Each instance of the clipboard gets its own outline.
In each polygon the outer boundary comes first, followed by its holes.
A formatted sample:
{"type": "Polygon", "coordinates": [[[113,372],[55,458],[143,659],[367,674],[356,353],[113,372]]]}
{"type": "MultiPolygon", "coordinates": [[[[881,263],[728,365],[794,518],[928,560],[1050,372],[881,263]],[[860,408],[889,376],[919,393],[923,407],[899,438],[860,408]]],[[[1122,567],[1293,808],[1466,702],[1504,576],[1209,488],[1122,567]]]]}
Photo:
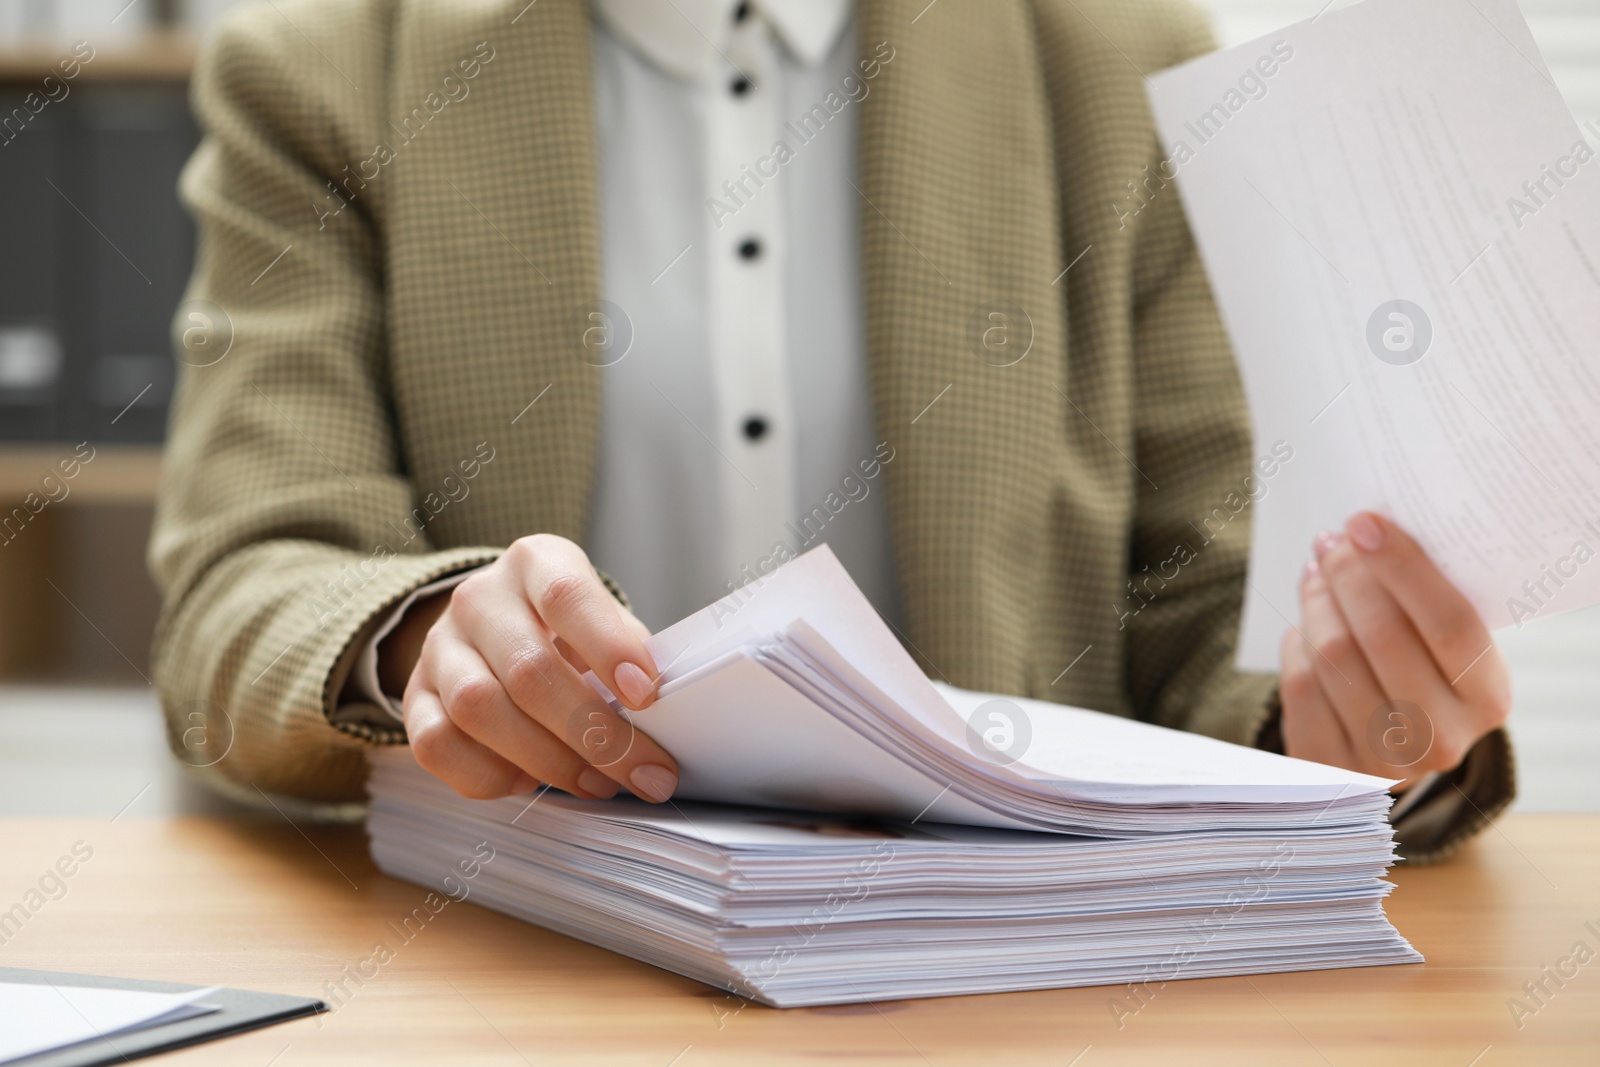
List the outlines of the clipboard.
{"type": "MultiPolygon", "coordinates": [[[[164,1053],[328,1011],[326,1003],[313,998],[226,988],[204,999],[207,1004],[219,1004],[221,1011],[108,1038],[103,1037],[10,1062],[6,1067],[100,1067],[164,1053]]],[[[0,967],[0,983],[47,983],[59,986],[134,990],[173,993],[201,987],[188,984],[0,967]]]]}

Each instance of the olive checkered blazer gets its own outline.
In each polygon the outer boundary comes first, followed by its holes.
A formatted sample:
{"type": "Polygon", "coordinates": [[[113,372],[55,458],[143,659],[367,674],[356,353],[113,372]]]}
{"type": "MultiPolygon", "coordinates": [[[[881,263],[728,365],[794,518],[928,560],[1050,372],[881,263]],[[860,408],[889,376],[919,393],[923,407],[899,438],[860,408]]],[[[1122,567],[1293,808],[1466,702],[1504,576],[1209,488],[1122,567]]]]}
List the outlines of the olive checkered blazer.
{"type": "MultiPolygon", "coordinates": [[[[601,296],[587,5],[578,0],[282,0],[234,15],[203,53],[193,91],[205,138],[181,182],[201,232],[197,269],[178,322],[181,373],[150,560],[166,596],[155,659],[175,749],[218,782],[328,802],[360,799],[366,746],[404,740],[398,731],[330,719],[353,656],[375,619],[422,582],[487,561],[516,537],[542,531],[584,541],[604,370],[582,360],[583,311],[601,296]],[[447,500],[444,487],[486,445],[494,452],[463,500],[447,500]]],[[[929,672],[960,686],[1054,699],[1250,744],[1271,733],[1271,679],[1231,668],[1249,534],[1241,521],[1204,545],[1192,526],[1241,486],[1252,462],[1249,429],[1230,349],[1173,192],[1128,218],[1128,185],[1160,158],[1141,77],[1210,48],[1205,20],[1181,0],[990,0],[925,7],[925,0],[861,0],[857,34],[865,55],[885,41],[895,53],[860,106],[859,185],[868,359],[878,435],[897,451],[885,475],[908,642],[929,672]],[[979,308],[1005,307],[1033,340],[1021,362],[985,361],[972,341],[979,308]],[[1196,553],[1174,578],[1148,579],[1182,545],[1196,553]]],[[[1512,794],[1509,748],[1497,733],[1455,775],[1460,785],[1419,806],[1399,828],[1412,856],[1440,856],[1483,824],[1512,794]]]]}

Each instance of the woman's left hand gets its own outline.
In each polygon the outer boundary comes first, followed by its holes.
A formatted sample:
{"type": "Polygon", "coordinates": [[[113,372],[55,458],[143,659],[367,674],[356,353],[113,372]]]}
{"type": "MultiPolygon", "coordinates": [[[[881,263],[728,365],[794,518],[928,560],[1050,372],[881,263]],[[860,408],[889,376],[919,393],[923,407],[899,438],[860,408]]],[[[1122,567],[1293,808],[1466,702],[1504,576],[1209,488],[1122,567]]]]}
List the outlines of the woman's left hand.
{"type": "Polygon", "coordinates": [[[1301,625],[1284,635],[1280,684],[1285,748],[1289,755],[1412,783],[1423,774],[1455,768],[1477,741],[1506,721],[1512,704],[1508,666],[1475,609],[1445,577],[1411,537],[1389,520],[1365,511],[1349,519],[1343,532],[1319,534],[1300,585],[1301,625]]]}

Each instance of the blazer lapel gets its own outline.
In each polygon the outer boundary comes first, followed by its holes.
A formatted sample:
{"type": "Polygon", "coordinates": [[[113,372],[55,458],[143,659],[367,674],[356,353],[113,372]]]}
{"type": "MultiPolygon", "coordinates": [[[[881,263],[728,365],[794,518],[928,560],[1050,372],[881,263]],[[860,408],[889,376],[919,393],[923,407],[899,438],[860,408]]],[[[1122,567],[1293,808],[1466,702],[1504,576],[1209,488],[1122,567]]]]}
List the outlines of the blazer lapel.
{"type": "Polygon", "coordinates": [[[1019,637],[1036,614],[1027,567],[1040,558],[1053,483],[1051,464],[1065,422],[1065,290],[1052,284],[1062,270],[1053,140],[1028,5],[1020,0],[926,6],[926,0],[863,0],[859,29],[863,59],[890,58],[862,105],[859,159],[860,216],[870,377],[879,432],[897,453],[885,469],[899,578],[913,643],[935,672],[967,684],[1019,677],[1028,652],[1019,637]]]}
{"type": "Polygon", "coordinates": [[[493,544],[542,530],[581,540],[588,511],[600,410],[600,374],[607,323],[597,318],[600,274],[588,6],[581,0],[511,0],[505,4],[403,6],[390,93],[397,119],[437,98],[447,74],[468,88],[466,97],[451,102],[398,154],[403,173],[389,201],[389,284],[394,386],[403,440],[427,440],[425,453],[411,456],[415,483],[432,487],[483,441],[494,449],[493,465],[473,489],[486,497],[471,513],[471,529],[447,531],[450,540],[493,544]],[[477,76],[464,80],[458,66],[476,58],[477,76]]]}

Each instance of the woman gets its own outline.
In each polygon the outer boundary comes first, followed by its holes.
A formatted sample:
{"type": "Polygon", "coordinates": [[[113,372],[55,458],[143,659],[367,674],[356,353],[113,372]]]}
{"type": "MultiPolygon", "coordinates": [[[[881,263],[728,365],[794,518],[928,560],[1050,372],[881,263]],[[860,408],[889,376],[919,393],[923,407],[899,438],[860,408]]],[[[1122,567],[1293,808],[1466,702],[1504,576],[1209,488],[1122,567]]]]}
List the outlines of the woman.
{"type": "Polygon", "coordinates": [[[206,136],[182,183],[202,236],[190,301],[232,327],[221,358],[187,348],[151,559],[167,598],[155,659],[175,740],[198,719],[232,741],[209,773],[216,782],[328,801],[359,798],[365,745],[409,740],[421,764],[466,795],[490,798],[548,782],[580,796],[670,797],[677,765],[645,736],[619,761],[586,759],[581,729],[595,709],[579,673],[590,668],[632,709],[650,706],[658,673],[620,585],[657,626],[725,594],[753,562],[827,540],[930,672],[969,688],[1038,696],[1419,782],[1397,829],[1410,857],[1444,856],[1511,799],[1505,666],[1474,613],[1402,531],[1369,514],[1321,541],[1302,589],[1303,626],[1286,637],[1283,682],[1231,668],[1248,542],[1242,522],[1197,545],[1193,525],[1251,476],[1250,437],[1230,352],[1174,194],[1118,217],[1126,186],[1159,157],[1140,76],[1210,47],[1199,13],[1171,0],[933,5],[897,0],[625,0],[453,3],[436,0],[327,0],[246,11],[225,26],[199,65],[194,99],[206,136]],[[1388,748],[1367,743],[1370,719],[1398,700],[1414,703],[1433,729],[1428,751],[1397,773],[1388,748]]]}

